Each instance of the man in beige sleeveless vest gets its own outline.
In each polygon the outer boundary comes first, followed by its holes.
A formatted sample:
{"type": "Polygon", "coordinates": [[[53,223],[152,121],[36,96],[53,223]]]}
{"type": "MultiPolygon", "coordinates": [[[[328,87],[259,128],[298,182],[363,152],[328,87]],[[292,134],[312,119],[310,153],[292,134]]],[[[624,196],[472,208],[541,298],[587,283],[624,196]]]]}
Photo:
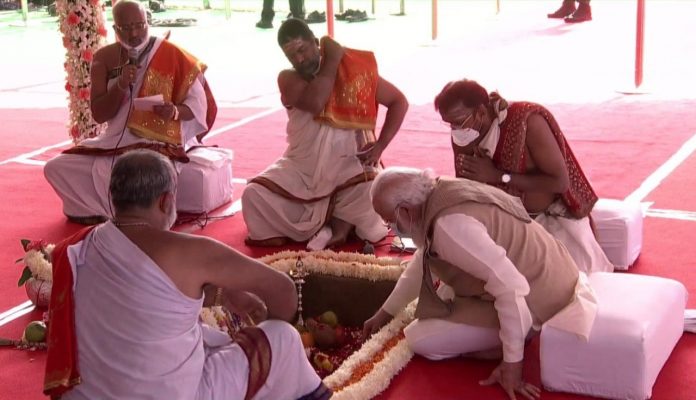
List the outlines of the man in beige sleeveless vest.
{"type": "Polygon", "coordinates": [[[364,324],[366,333],[374,332],[409,302],[418,297],[417,318],[405,331],[407,341],[414,352],[430,359],[443,359],[462,355],[483,358],[500,357],[502,349],[502,362],[482,384],[500,383],[511,399],[516,392],[530,399],[539,398],[540,389],[522,380],[523,358],[525,339],[548,321],[556,327],[587,337],[596,313],[596,303],[584,276],[577,268],[565,247],[528,215],[519,199],[488,185],[460,178],[435,178],[431,172],[407,168],[389,168],[376,178],[371,191],[373,206],[384,220],[396,225],[397,229],[413,237],[418,249],[390,296],[379,311],[364,324]],[[573,319],[568,321],[549,320],[560,311],[569,308],[573,309],[573,319]],[[439,278],[441,284],[435,289],[434,278],[439,278]]]}

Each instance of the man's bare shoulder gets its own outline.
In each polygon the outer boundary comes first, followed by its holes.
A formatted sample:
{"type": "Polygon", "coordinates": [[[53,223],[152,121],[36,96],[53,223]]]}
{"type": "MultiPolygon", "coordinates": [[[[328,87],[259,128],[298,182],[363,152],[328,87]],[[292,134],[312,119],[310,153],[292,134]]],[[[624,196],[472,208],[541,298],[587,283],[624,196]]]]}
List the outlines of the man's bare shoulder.
{"type": "Polygon", "coordinates": [[[222,243],[212,238],[182,232],[170,231],[163,231],[161,234],[163,239],[168,245],[173,247],[173,250],[185,252],[195,249],[204,249],[219,246],[225,246],[222,243]]]}
{"type": "Polygon", "coordinates": [[[292,69],[285,69],[280,72],[278,76],[278,84],[281,89],[291,83],[295,82],[304,81],[304,80],[296,70],[292,69]]]}
{"type": "Polygon", "coordinates": [[[120,57],[120,46],[116,43],[112,43],[101,48],[94,54],[93,59],[93,63],[100,63],[105,65],[110,68],[114,67],[118,64],[120,57]]]}
{"type": "Polygon", "coordinates": [[[528,134],[533,135],[545,135],[551,133],[550,127],[548,123],[544,117],[540,113],[534,112],[527,117],[527,128],[528,134]]]}
{"type": "Polygon", "coordinates": [[[278,76],[278,85],[281,96],[281,102],[287,107],[294,107],[301,96],[301,95],[309,82],[304,79],[295,69],[287,69],[280,72],[278,76]]]}
{"type": "Polygon", "coordinates": [[[105,57],[114,56],[118,55],[118,54],[120,50],[120,45],[117,43],[112,43],[102,47],[95,52],[94,57],[95,59],[99,57],[101,58],[105,57]]]}

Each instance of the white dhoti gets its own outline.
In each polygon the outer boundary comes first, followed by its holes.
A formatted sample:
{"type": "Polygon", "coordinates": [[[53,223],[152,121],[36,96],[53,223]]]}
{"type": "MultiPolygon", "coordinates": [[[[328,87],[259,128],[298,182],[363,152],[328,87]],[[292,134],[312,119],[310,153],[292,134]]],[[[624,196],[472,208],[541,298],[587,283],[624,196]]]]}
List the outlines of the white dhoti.
{"type": "Polygon", "coordinates": [[[309,239],[322,228],[329,218],[335,217],[354,225],[358,236],[373,242],[381,240],[387,233],[387,228],[372,206],[369,194],[371,181],[358,183],[344,188],[340,186],[353,179],[365,174],[365,168],[355,154],[363,142],[362,134],[352,130],[339,129],[317,123],[310,113],[290,108],[287,132],[289,145],[282,157],[256,178],[271,183],[284,193],[279,194],[258,183],[249,183],[242,196],[242,210],[251,240],[263,240],[281,237],[287,237],[295,241],[304,241],[309,239]]]}
{"type": "MultiPolygon", "coordinates": [[[[63,396],[64,400],[115,399],[143,400],[148,399],[244,399],[249,377],[249,362],[239,345],[231,342],[230,337],[201,323],[199,317],[204,298],[196,299],[183,295],[162,269],[127,238],[110,221],[97,227],[81,242],[68,248],[68,252],[75,279],[75,323],[80,371],[83,381],[63,396]]],[[[259,324],[270,344],[272,357],[269,376],[253,399],[296,399],[317,389],[321,381],[306,357],[298,332],[287,322],[270,320],[259,324]]]]}
{"type": "Polygon", "coordinates": [[[564,207],[561,203],[557,202],[550,206],[548,212],[539,215],[534,219],[541,225],[556,239],[565,245],[569,253],[575,262],[579,270],[589,275],[594,272],[613,272],[614,266],[608,259],[593,233],[590,223],[589,217],[578,219],[568,218],[558,215],[564,211],[564,207]]]}
{"type": "MultiPolygon", "coordinates": [[[[264,321],[258,325],[264,332],[270,344],[272,353],[272,362],[269,374],[266,382],[257,393],[254,399],[297,399],[312,392],[321,384],[321,380],[311,366],[304,351],[299,334],[294,327],[287,323],[280,321],[264,321]]],[[[203,374],[196,398],[202,400],[212,400],[243,399],[247,390],[249,367],[248,361],[243,351],[238,345],[233,344],[216,347],[206,347],[206,360],[204,365],[203,374]]]]}
{"type": "MultiPolygon", "coordinates": [[[[108,189],[110,176],[115,156],[99,156],[75,154],[61,154],[47,162],[44,168],[44,175],[63,202],[63,211],[65,215],[75,217],[90,217],[95,216],[112,217],[109,193],[108,189]]],[[[80,146],[102,149],[111,149],[120,148],[139,143],[157,142],[136,136],[126,127],[130,104],[130,95],[126,95],[118,113],[109,121],[106,131],[98,137],[81,141],[80,146]]],[[[182,143],[186,149],[197,143],[196,135],[208,131],[206,120],[207,105],[206,94],[203,86],[204,78],[201,74],[191,86],[183,103],[190,108],[194,116],[191,120],[181,122],[182,143]]],[[[134,97],[139,91],[147,68],[138,68],[136,82],[132,91],[134,97]]],[[[162,39],[158,39],[143,64],[149,64],[162,39]]],[[[109,88],[117,83],[118,76],[108,82],[109,88]]]]}

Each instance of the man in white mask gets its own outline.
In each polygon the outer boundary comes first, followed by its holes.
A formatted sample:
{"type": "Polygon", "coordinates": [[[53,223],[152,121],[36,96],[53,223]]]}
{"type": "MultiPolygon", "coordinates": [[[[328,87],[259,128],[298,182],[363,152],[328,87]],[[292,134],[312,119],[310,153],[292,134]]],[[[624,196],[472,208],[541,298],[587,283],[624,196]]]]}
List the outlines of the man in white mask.
{"type": "Polygon", "coordinates": [[[575,158],[558,124],[551,113],[541,105],[528,102],[515,102],[510,104],[497,93],[489,93],[475,81],[465,79],[448,83],[436,97],[434,103],[443,120],[452,126],[452,146],[454,151],[456,176],[497,186],[512,195],[520,197],[527,211],[557,239],[566,246],[579,269],[587,273],[598,271],[613,271],[613,267],[594,237],[588,216],[598,198],[575,158]]]}
{"type": "Polygon", "coordinates": [[[387,222],[397,224],[399,230],[413,237],[418,249],[404,270],[389,297],[380,308],[364,325],[364,334],[376,332],[412,301],[418,298],[414,321],[404,329],[406,341],[413,352],[434,361],[461,356],[475,358],[502,358],[497,368],[481,384],[499,384],[511,399],[539,399],[540,389],[523,379],[525,339],[536,334],[544,323],[586,338],[591,330],[596,313],[596,301],[583,273],[579,271],[565,248],[527,214],[518,198],[511,196],[492,186],[464,179],[437,177],[431,171],[400,167],[385,169],[375,180],[371,192],[374,209],[387,222]],[[573,318],[551,320],[560,310],[566,310],[573,318]],[[436,289],[434,283],[438,278],[440,282],[436,289]]]}
{"type": "Polygon", "coordinates": [[[108,180],[114,156],[133,149],[145,148],[157,151],[175,161],[188,161],[185,150],[196,143],[211,128],[218,108],[203,76],[206,66],[188,53],[166,40],[149,36],[145,8],[137,1],[121,0],[113,8],[114,26],[117,42],[104,46],[95,53],[91,68],[91,86],[90,107],[94,121],[107,124],[105,132],[94,138],[85,140],[46,163],[44,174],[63,202],[63,211],[69,219],[79,223],[90,224],[100,222],[112,215],[108,192],[108,180]],[[162,96],[151,107],[136,106],[134,99],[150,96],[162,96]]]}

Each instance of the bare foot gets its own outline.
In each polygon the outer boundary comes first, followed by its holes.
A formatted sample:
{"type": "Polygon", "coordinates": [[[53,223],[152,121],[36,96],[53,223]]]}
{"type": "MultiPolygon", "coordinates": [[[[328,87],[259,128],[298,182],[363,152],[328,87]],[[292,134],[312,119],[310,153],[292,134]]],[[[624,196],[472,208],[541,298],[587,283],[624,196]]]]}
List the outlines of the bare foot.
{"type": "Polygon", "coordinates": [[[329,241],[326,246],[329,247],[339,246],[345,244],[353,228],[353,225],[347,222],[337,218],[332,218],[330,222],[332,233],[331,239],[329,241]]]}
{"type": "Polygon", "coordinates": [[[332,234],[332,229],[327,225],[323,226],[307,244],[307,249],[314,251],[318,250],[322,250],[326,248],[333,235],[332,234]]]}

